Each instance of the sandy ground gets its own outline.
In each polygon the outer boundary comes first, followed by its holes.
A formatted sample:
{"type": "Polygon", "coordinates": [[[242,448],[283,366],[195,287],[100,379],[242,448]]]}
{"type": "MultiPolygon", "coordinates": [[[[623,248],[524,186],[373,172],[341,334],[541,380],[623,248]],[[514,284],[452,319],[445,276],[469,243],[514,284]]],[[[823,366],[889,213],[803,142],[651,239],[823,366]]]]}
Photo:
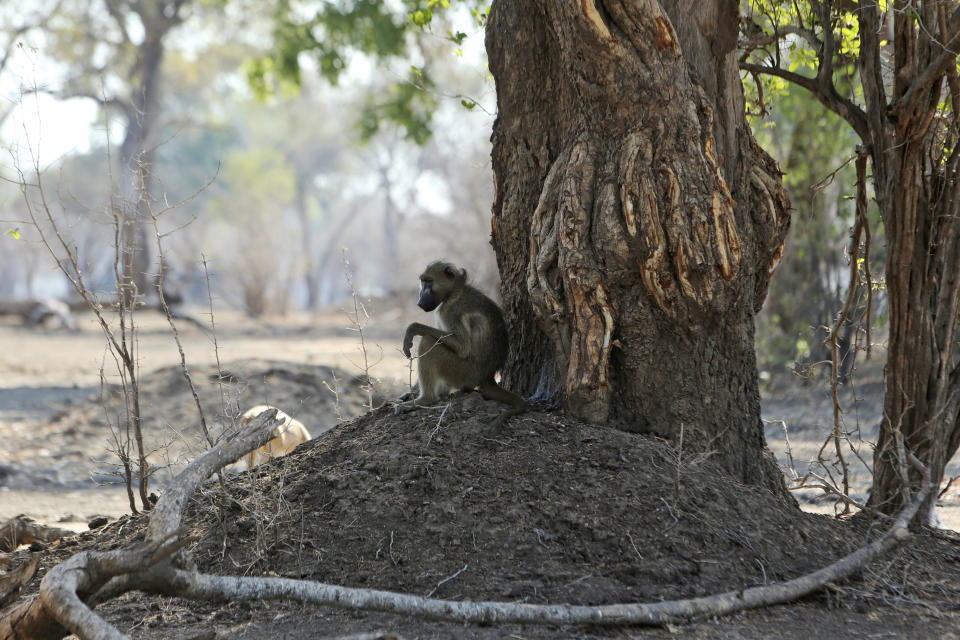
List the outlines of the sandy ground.
{"type": "MultiPolygon", "coordinates": [[[[108,384],[119,380],[104,337],[93,317],[78,315],[78,332],[70,333],[57,329],[40,330],[24,327],[16,318],[0,317],[0,436],[10,444],[0,451],[0,522],[19,514],[80,531],[96,515],[118,516],[130,512],[126,491],[118,486],[63,486],[55,477],[38,481],[13,477],[10,463],[50,466],[64,453],[57,437],[36,437],[49,421],[99,396],[102,373],[108,384]]],[[[302,315],[257,322],[238,312],[217,312],[216,349],[211,334],[189,323],[178,322],[178,332],[190,368],[196,370],[222,363],[259,359],[314,365],[330,365],[356,375],[362,371],[364,358],[357,332],[345,313],[336,309],[314,316],[302,315]]],[[[371,308],[371,319],[363,330],[371,374],[389,385],[398,385],[409,377],[407,362],[398,349],[397,327],[410,320],[399,312],[384,312],[379,315],[371,308]]],[[[142,375],[180,363],[180,355],[165,317],[151,311],[138,314],[137,353],[142,375]]],[[[195,318],[206,320],[203,310],[192,310],[195,318]]],[[[103,437],[104,458],[108,442],[106,433],[103,437]]]]}
{"type": "MultiPolygon", "coordinates": [[[[263,323],[254,321],[239,312],[217,312],[216,350],[210,334],[188,323],[178,322],[180,338],[190,366],[202,366],[235,359],[257,357],[311,364],[322,364],[358,371],[363,362],[357,334],[344,315],[335,310],[316,316],[296,315],[263,323]]],[[[48,389],[56,393],[57,388],[96,390],[100,383],[100,372],[102,367],[109,383],[115,381],[115,368],[105,348],[106,341],[93,317],[77,316],[79,330],[75,333],[52,330],[39,330],[23,327],[16,319],[0,317],[0,388],[4,399],[8,391],[28,389],[48,389]]],[[[375,317],[365,329],[374,375],[398,379],[407,378],[406,360],[399,351],[400,327],[414,316],[392,311],[375,317]]],[[[141,368],[144,372],[180,363],[180,356],[166,320],[158,313],[144,312],[138,316],[137,351],[141,368]]],[[[0,417],[20,414],[44,403],[29,405],[29,399],[18,398],[17,405],[0,398],[0,417]]],[[[207,315],[201,310],[192,310],[195,318],[206,321],[207,315]]],[[[52,402],[62,401],[54,396],[52,402]]]]}
{"type": "MultiPolygon", "coordinates": [[[[98,396],[102,371],[107,383],[117,382],[116,369],[108,353],[102,333],[92,317],[78,317],[79,332],[27,329],[14,319],[0,317],[0,436],[10,444],[0,451],[0,521],[21,513],[67,528],[82,529],[94,515],[118,516],[130,510],[125,490],[117,486],[101,486],[89,481],[82,486],[51,474],[24,477],[20,470],[32,464],[45,469],[57,467],[58,458],[81,454],[101,463],[108,458],[105,434],[102,451],[66,452],[58,431],[49,428],[50,422],[98,396]]],[[[202,369],[218,363],[260,359],[310,365],[329,365],[357,375],[364,365],[358,335],[344,313],[336,309],[316,316],[299,315],[259,323],[238,312],[217,312],[216,350],[210,333],[188,323],[179,322],[180,339],[191,369],[202,369]]],[[[787,382],[763,393],[768,442],[781,463],[803,475],[808,469],[825,472],[812,465],[832,424],[829,391],[824,388],[787,382]]],[[[423,316],[414,311],[380,310],[372,304],[371,319],[363,331],[371,375],[396,388],[406,383],[410,373],[399,348],[400,327],[423,316]]],[[[139,314],[137,353],[143,375],[180,363],[180,356],[165,318],[151,311],[139,314]]],[[[874,436],[882,405],[882,385],[876,381],[880,363],[865,364],[864,383],[844,395],[845,423],[850,430],[859,427],[866,441],[874,436]]],[[[870,478],[868,467],[872,454],[868,444],[861,444],[857,451],[845,450],[851,469],[851,492],[856,499],[865,500],[870,478]]],[[[960,499],[955,488],[941,500],[937,513],[945,526],[960,531],[960,499]]],[[[823,513],[833,513],[838,503],[817,498],[815,490],[797,492],[803,509],[823,513]]],[[[956,461],[948,470],[948,476],[960,474],[956,461]]],[[[205,319],[204,310],[193,310],[194,317],[205,319]]]]}

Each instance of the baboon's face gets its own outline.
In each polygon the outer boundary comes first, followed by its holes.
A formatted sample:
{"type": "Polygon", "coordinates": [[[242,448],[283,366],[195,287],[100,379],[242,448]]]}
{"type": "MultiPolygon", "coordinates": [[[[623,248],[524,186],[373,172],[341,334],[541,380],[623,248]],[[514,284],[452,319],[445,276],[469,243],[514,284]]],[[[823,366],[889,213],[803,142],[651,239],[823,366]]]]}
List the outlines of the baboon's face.
{"type": "Polygon", "coordinates": [[[440,303],[440,301],[433,290],[433,282],[430,280],[425,280],[421,279],[421,288],[418,303],[419,307],[428,312],[432,311],[438,307],[440,303]]]}
{"type": "Polygon", "coordinates": [[[449,295],[455,285],[457,273],[453,266],[445,263],[431,263],[420,277],[421,287],[418,303],[419,307],[428,312],[435,310],[449,295]]]}

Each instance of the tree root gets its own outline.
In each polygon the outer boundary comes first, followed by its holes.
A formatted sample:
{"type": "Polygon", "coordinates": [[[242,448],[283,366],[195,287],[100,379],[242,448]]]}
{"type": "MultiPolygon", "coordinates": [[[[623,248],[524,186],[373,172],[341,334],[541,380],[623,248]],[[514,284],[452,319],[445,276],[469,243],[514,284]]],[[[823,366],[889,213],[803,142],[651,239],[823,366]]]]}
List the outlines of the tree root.
{"type": "Polygon", "coordinates": [[[65,529],[43,525],[24,515],[19,515],[5,522],[0,528],[0,552],[10,552],[16,550],[20,545],[29,544],[35,541],[46,543],[52,542],[61,538],[74,535],[73,531],[65,529]]]}
{"type": "Polygon", "coordinates": [[[268,440],[277,422],[260,416],[253,432],[224,445],[219,445],[193,462],[164,494],[151,515],[145,542],[124,549],[106,552],[81,552],[51,570],[41,584],[40,596],[0,619],[0,638],[61,638],[68,630],[83,638],[121,639],[126,637],[93,612],[91,606],[131,590],[202,600],[226,601],[249,600],[294,600],[358,610],[383,611],[436,619],[488,624],[511,623],[562,625],[587,623],[601,625],[659,625],[677,623],[791,601],[817,591],[828,584],[849,577],[878,556],[893,549],[909,535],[908,525],[932,488],[926,468],[911,456],[910,462],[921,472],[926,483],[882,537],[818,571],[788,581],[697,598],[651,603],[635,603],[598,606],[546,605],[436,600],[400,593],[338,586],[308,581],[280,578],[214,576],[176,568],[167,559],[187,542],[178,538],[182,512],[191,494],[206,477],[242,454],[241,447],[268,440]],[[23,621],[30,621],[34,626],[27,630],[23,621]]]}
{"type": "Polygon", "coordinates": [[[280,424],[274,409],[261,414],[230,440],[221,443],[197,458],[182,471],[163,494],[151,514],[145,541],[123,549],[103,552],[84,551],[51,569],[41,582],[39,597],[21,602],[0,618],[0,638],[44,640],[50,638],[61,638],[71,632],[82,638],[122,638],[126,637],[93,612],[88,605],[103,601],[97,594],[119,592],[108,587],[114,582],[127,583],[127,576],[149,574],[170,565],[166,560],[188,541],[179,539],[182,514],[191,495],[206,478],[251,450],[260,447],[273,437],[273,429],[280,424]]]}

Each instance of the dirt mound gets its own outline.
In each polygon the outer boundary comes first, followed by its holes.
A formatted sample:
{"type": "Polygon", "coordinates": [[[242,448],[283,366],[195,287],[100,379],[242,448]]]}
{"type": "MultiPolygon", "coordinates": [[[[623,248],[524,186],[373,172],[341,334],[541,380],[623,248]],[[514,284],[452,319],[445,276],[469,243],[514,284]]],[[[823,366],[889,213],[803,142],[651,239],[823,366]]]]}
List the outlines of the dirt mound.
{"type": "MultiPolygon", "coordinates": [[[[282,361],[248,359],[224,362],[219,369],[213,366],[192,368],[191,373],[209,429],[215,437],[246,409],[259,404],[273,405],[302,421],[314,437],[343,420],[349,420],[365,412],[371,400],[360,379],[335,368],[282,361]]],[[[0,464],[10,464],[12,471],[0,478],[0,485],[15,489],[57,486],[75,488],[114,483],[118,478],[111,432],[122,412],[122,390],[112,385],[107,390],[105,403],[97,393],[55,414],[50,421],[24,423],[15,435],[18,446],[0,454],[0,464]]],[[[139,380],[143,434],[152,465],[161,472],[158,481],[165,482],[188,461],[207,448],[203,438],[199,412],[180,366],[170,366],[143,373],[139,380]]],[[[396,393],[394,389],[376,389],[372,399],[375,407],[396,393]]]]}
{"type": "MultiPolygon", "coordinates": [[[[189,549],[201,571],[235,575],[275,575],[445,598],[552,603],[603,604],[697,596],[788,579],[819,568],[877,536],[884,525],[842,522],[786,507],[764,491],[732,482],[707,459],[688,457],[660,440],[588,425],[558,414],[534,412],[513,419],[497,439],[484,438],[483,428],[502,407],[471,394],[446,406],[395,417],[389,406],[331,430],[289,455],[227,480],[225,495],[217,482],[209,482],[194,501],[185,521],[196,541],[189,549]]],[[[882,632],[917,638],[942,637],[960,621],[960,544],[927,535],[912,538],[906,547],[863,574],[862,579],[806,601],[685,627],[684,637],[857,637],[882,632]]],[[[639,630],[558,629],[514,626],[496,629],[279,603],[202,604],[129,594],[97,610],[121,629],[143,638],[186,637],[212,628],[216,637],[338,637],[350,633],[390,630],[406,637],[635,637],[639,630]]],[[[111,548],[139,538],[143,518],[122,518],[97,535],[58,551],[57,557],[82,547],[111,548]]]]}
{"type": "Polygon", "coordinates": [[[196,552],[204,569],[232,573],[237,568],[344,584],[428,594],[445,578],[467,567],[457,578],[442,585],[435,596],[592,604],[698,595],[792,577],[857,546],[834,521],[785,508],[766,492],[731,483],[707,460],[677,465],[677,451],[657,440],[584,424],[556,415],[535,413],[514,420],[497,441],[483,438],[484,425],[500,407],[473,397],[452,404],[440,420],[441,409],[397,417],[387,408],[321,436],[297,453],[239,481],[232,508],[217,509],[226,502],[211,493],[197,523],[207,535],[196,552]],[[272,522],[270,530],[261,529],[264,518],[272,522]]]}

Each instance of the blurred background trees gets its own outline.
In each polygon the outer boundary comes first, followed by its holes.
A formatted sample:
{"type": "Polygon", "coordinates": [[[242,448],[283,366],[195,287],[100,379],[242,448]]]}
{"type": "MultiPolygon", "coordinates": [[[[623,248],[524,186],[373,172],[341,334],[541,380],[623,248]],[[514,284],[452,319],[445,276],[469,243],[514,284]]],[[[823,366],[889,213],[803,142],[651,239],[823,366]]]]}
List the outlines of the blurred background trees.
{"type": "Polygon", "coordinates": [[[491,192],[487,139],[492,115],[458,95],[462,92],[493,103],[483,64],[481,29],[467,12],[459,17],[473,28],[473,52],[464,57],[453,42],[413,24],[405,12],[384,13],[380,3],[359,3],[350,17],[331,3],[309,28],[289,23],[299,13],[285,3],[63,0],[39,3],[28,12],[8,7],[0,11],[2,116],[0,141],[13,152],[2,161],[3,176],[14,181],[0,185],[0,219],[5,233],[0,259],[0,295],[16,297],[67,295],[67,286],[38,249],[36,232],[30,229],[16,182],[37,161],[45,183],[92,283],[110,290],[113,249],[109,223],[118,206],[123,209],[128,274],[138,274],[137,292],[148,297],[158,266],[144,220],[150,212],[183,202],[160,219],[162,233],[183,228],[165,238],[165,283],[192,302],[202,302],[206,289],[201,260],[207,258],[218,297],[255,315],[319,308],[347,295],[340,258],[343,247],[353,252],[356,284],[364,295],[387,295],[413,286],[425,260],[442,254],[469,265],[484,287],[495,287],[498,278],[488,242],[491,192]],[[298,55],[295,69],[280,59],[292,47],[284,38],[318,34],[297,46],[321,45],[318,55],[298,55]],[[446,98],[429,78],[442,78],[446,98]],[[413,48],[416,70],[403,54],[413,48]]]}
{"type": "MultiPolygon", "coordinates": [[[[784,84],[775,99],[767,101],[768,113],[752,119],[758,142],[779,161],[794,212],[790,235],[765,305],[758,317],[758,358],[760,367],[773,376],[792,371],[809,379],[829,371],[828,331],[843,306],[849,285],[849,265],[846,251],[855,213],[854,199],[856,178],[852,158],[859,139],[835,114],[826,110],[804,90],[784,84]]],[[[855,307],[840,332],[841,382],[848,376],[856,358],[855,340],[865,312],[866,294],[858,290],[855,307]]],[[[880,283],[885,253],[882,241],[872,245],[871,264],[880,283]]],[[[885,301],[882,288],[875,288],[873,306],[875,325],[884,321],[885,301]]],[[[882,223],[874,212],[875,228],[882,230],[882,223]]],[[[867,347],[861,339],[860,349],[867,347]]]]}
{"type": "MultiPolygon", "coordinates": [[[[108,232],[111,196],[124,186],[124,157],[140,154],[150,203],[183,203],[160,220],[163,231],[181,230],[167,237],[165,281],[190,303],[202,303],[207,291],[201,260],[207,259],[217,297],[254,315],[318,309],[347,295],[339,257],[344,246],[352,252],[355,282],[364,294],[387,295],[410,288],[425,259],[445,255],[471,266],[480,285],[494,290],[499,279],[488,238],[492,191],[488,142],[494,100],[482,50],[483,8],[474,3],[460,3],[441,13],[442,3],[408,0],[394,7],[378,2],[324,3],[309,10],[289,2],[83,2],[38,2],[28,12],[7,7],[0,13],[3,144],[15,151],[2,162],[6,178],[32,163],[30,152],[40,152],[40,166],[93,283],[111,288],[112,249],[108,232]],[[134,102],[146,93],[143,67],[148,41],[160,49],[154,103],[134,102]],[[164,16],[150,33],[146,25],[156,15],[164,16]],[[24,133],[42,130],[41,144],[24,133]],[[128,141],[139,126],[139,143],[128,141]]],[[[853,220],[853,134],[805,92],[782,82],[751,121],[759,141],[780,163],[795,211],[790,237],[758,323],[758,356],[761,369],[775,377],[827,360],[823,332],[841,306],[847,283],[846,245],[853,220]]],[[[15,184],[0,184],[0,221],[21,237],[4,236],[0,258],[0,295],[19,298],[66,294],[67,288],[39,250],[15,184]]],[[[157,272],[145,238],[136,241],[148,274],[157,272]]],[[[856,335],[853,321],[840,338],[847,353],[856,335]]],[[[882,242],[873,247],[875,271],[883,264],[882,242]]],[[[873,309],[882,322],[884,307],[881,288],[873,309]]],[[[848,355],[841,364],[844,375],[854,360],[848,355]]]]}

